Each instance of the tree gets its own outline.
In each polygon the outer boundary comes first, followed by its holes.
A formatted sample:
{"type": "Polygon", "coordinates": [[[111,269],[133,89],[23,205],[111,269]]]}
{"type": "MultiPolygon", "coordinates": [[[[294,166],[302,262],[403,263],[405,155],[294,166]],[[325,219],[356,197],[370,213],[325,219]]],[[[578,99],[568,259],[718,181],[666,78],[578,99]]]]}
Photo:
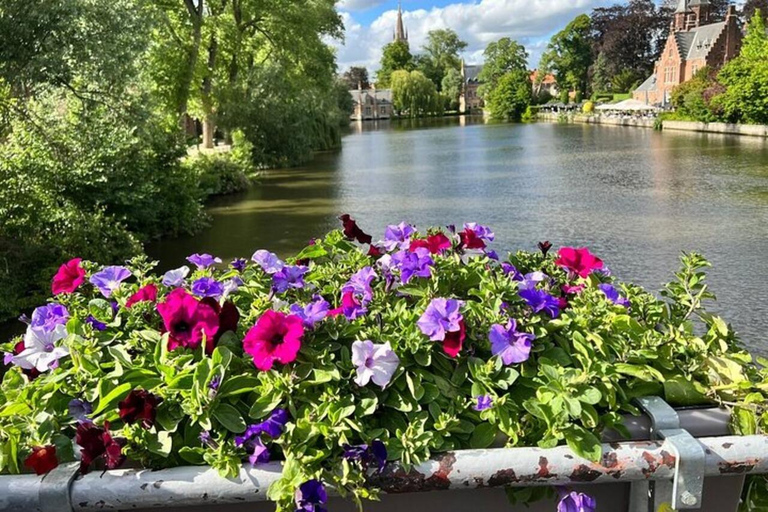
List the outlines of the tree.
{"type": "Polygon", "coordinates": [[[744,5],[742,9],[742,18],[746,20],[750,20],[753,18],[756,11],[760,10],[764,18],[768,17],[768,0],[747,0],[744,5]]]}
{"type": "Polygon", "coordinates": [[[518,71],[527,71],[527,64],[528,54],[524,47],[512,39],[505,37],[498,41],[489,43],[484,52],[484,59],[485,63],[478,77],[479,81],[483,84],[480,88],[480,94],[484,96],[494,89],[495,89],[500,79],[509,72],[518,71]]]}
{"type": "Polygon", "coordinates": [[[552,70],[560,86],[579,92],[585,93],[588,88],[589,70],[593,60],[592,53],[592,46],[593,42],[591,18],[584,14],[577,17],[567,25],[565,29],[555,35],[550,42],[542,58],[542,64],[540,68],[552,70]]]}
{"type": "Polygon", "coordinates": [[[404,41],[395,41],[384,46],[379,70],[377,73],[377,86],[380,88],[386,88],[390,86],[390,78],[393,72],[400,70],[412,71],[414,68],[414,60],[409,48],[408,43],[404,41]]]}
{"type": "Polygon", "coordinates": [[[391,84],[393,103],[394,108],[401,113],[405,113],[410,117],[420,117],[438,114],[442,114],[442,105],[441,98],[433,82],[419,71],[396,70],[391,76],[391,84]]]}
{"type": "Polygon", "coordinates": [[[357,89],[361,86],[364,89],[369,89],[370,87],[369,77],[367,67],[352,66],[342,75],[342,79],[346,84],[349,90],[357,89]]]}
{"type": "Polygon", "coordinates": [[[592,78],[592,90],[597,93],[604,92],[608,92],[611,88],[612,85],[611,80],[611,75],[605,52],[600,52],[593,67],[592,78]]]}
{"type": "Polygon", "coordinates": [[[528,72],[524,70],[517,69],[512,71],[507,72],[499,78],[494,88],[488,91],[486,98],[486,107],[494,119],[510,119],[515,121],[519,121],[528,107],[531,103],[533,98],[532,87],[528,72]]]}
{"type": "Polygon", "coordinates": [[[467,47],[467,43],[459,38],[458,34],[454,31],[450,29],[438,29],[429,31],[427,37],[427,41],[423,47],[425,57],[429,64],[423,67],[428,71],[425,73],[436,85],[440,91],[443,78],[450,68],[457,70],[460,68],[460,53],[467,47]]]}
{"type": "Polygon", "coordinates": [[[634,71],[628,69],[622,71],[614,76],[611,81],[613,91],[617,93],[628,93],[635,89],[638,85],[639,78],[634,71]]]}
{"type": "Polygon", "coordinates": [[[441,87],[442,94],[449,100],[449,108],[454,109],[458,108],[459,98],[463,85],[463,78],[458,70],[451,68],[449,68],[442,80],[441,87]]]}

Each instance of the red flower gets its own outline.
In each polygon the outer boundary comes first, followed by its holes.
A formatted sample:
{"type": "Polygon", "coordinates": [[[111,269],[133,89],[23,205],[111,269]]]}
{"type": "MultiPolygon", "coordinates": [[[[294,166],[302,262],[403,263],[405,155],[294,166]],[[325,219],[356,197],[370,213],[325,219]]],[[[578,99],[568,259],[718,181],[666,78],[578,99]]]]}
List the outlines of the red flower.
{"type": "Polygon", "coordinates": [[[348,239],[357,241],[362,244],[370,244],[372,241],[372,237],[364,232],[358,226],[355,220],[348,214],[343,214],[338,219],[342,221],[344,234],[348,239]]]}
{"type": "Polygon", "coordinates": [[[417,239],[412,241],[409,247],[410,252],[414,252],[419,248],[427,248],[431,254],[442,254],[445,250],[450,249],[452,245],[450,239],[442,233],[428,236],[426,239],[417,239]]]}
{"type": "Polygon", "coordinates": [[[199,347],[204,337],[211,346],[219,328],[219,316],[216,310],[208,303],[201,302],[181,288],[176,288],[168,295],[165,301],[157,305],[157,309],[163,320],[165,332],[170,333],[168,349],[173,350],[181,346],[186,348],[195,349],[199,347]]]}
{"type": "Polygon", "coordinates": [[[115,469],[122,465],[126,457],[122,453],[122,448],[126,443],[125,438],[112,438],[108,430],[110,424],[106,423],[104,428],[99,427],[91,423],[79,423],[76,430],[76,443],[80,446],[81,460],[80,472],[84,474],[87,473],[89,466],[99,458],[104,457],[108,469],[115,469]]]}
{"type": "Polygon", "coordinates": [[[593,271],[604,267],[602,260],[591,254],[587,248],[580,248],[564,247],[559,250],[558,257],[556,264],[569,270],[584,278],[588,277],[593,271]]]}
{"type": "Polygon", "coordinates": [[[463,231],[459,233],[461,241],[461,247],[468,249],[485,249],[486,245],[484,241],[477,234],[473,229],[468,228],[463,231]]]}
{"type": "Polygon", "coordinates": [[[37,475],[42,475],[47,473],[58,466],[59,462],[56,456],[56,447],[52,445],[45,446],[32,447],[32,453],[25,459],[24,464],[27,468],[34,470],[37,475]]]}
{"type": "Polygon", "coordinates": [[[153,427],[156,417],[157,411],[157,407],[162,401],[159,397],[145,390],[133,389],[125,399],[118,404],[119,414],[120,418],[128,424],[132,424],[141,421],[141,426],[147,429],[153,427]]]}
{"type": "Polygon", "coordinates": [[[445,338],[443,342],[443,349],[446,354],[453,358],[457,357],[462,348],[466,335],[466,329],[464,319],[459,322],[460,327],[459,331],[449,332],[445,332],[445,338]]]}
{"type": "Polygon", "coordinates": [[[230,301],[225,302],[222,307],[213,297],[208,297],[201,300],[200,303],[208,305],[216,311],[219,319],[219,324],[217,332],[213,339],[213,343],[206,343],[206,353],[210,355],[213,351],[223,334],[229,331],[236,331],[240,317],[239,312],[235,305],[230,301]]]}
{"type": "Polygon", "coordinates": [[[142,287],[127,300],[126,304],[126,308],[131,308],[135,304],[139,302],[156,302],[157,298],[158,290],[157,286],[154,284],[149,284],[143,287],[142,287]]]}
{"type": "MultiPolygon", "coordinates": [[[[26,369],[21,368],[21,372],[27,376],[30,381],[34,380],[41,374],[36,368],[26,369]]],[[[23,340],[17,343],[14,347],[13,351],[14,355],[18,355],[26,349],[25,344],[23,340]]]]}
{"type": "Polygon", "coordinates": [[[371,244],[368,251],[367,255],[376,258],[382,256],[382,251],[376,246],[372,244],[371,244]]]}
{"type": "Polygon", "coordinates": [[[244,351],[252,357],[255,365],[259,370],[266,371],[271,369],[275,361],[284,364],[294,361],[301,347],[301,343],[304,332],[303,321],[299,316],[268,310],[260,317],[255,326],[250,329],[244,338],[243,345],[244,351]]]}
{"type": "Polygon", "coordinates": [[[73,293],[85,280],[85,271],[80,265],[82,258],[75,258],[62,265],[58,270],[53,279],[52,284],[52,294],[57,295],[63,293],[73,293]]]}
{"type": "Polygon", "coordinates": [[[542,253],[545,258],[552,246],[551,242],[548,241],[538,242],[538,247],[542,253]]]}

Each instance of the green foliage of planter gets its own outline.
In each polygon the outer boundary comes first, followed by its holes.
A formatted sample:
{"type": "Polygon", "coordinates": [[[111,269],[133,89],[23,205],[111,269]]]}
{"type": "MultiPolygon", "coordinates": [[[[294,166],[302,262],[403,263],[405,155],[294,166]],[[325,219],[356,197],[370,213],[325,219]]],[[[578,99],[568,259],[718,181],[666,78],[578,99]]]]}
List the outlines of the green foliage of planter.
{"type": "MultiPolygon", "coordinates": [[[[105,270],[93,263],[81,263],[86,279],[74,292],[56,295],[55,302],[67,308],[66,331],[54,344],[68,350],[56,366],[33,378],[16,365],[6,371],[0,391],[0,472],[22,472],[34,447],[55,446],[58,461],[71,460],[77,423],[67,407],[74,398],[92,403],[91,421],[108,431],[128,459],[149,468],[208,463],[225,476],[236,474],[250,447],[236,444],[236,437],[284,409],[287,418],[276,437],[256,433],[274,459],[284,458],[284,476],[268,492],[282,510],[290,510],[297,485],[315,478],[358,500],[377,496],[367,480],[376,467],[343,458],[344,446],[384,442],[390,461],[399,461],[406,469],[440,452],[491,446],[500,437],[506,446],[570,446],[575,452],[596,462],[601,457],[599,437],[607,428],[623,432],[622,413],[638,413],[632,398],[658,394],[674,405],[711,404],[733,407],[735,433],[764,432],[768,422],[765,406],[768,372],[754,365],[726,321],[706,310],[705,303],[713,298],[706,285],[706,260],[696,254],[682,254],[682,267],[658,297],[632,284],[616,282],[587,251],[576,251],[584,264],[579,277],[564,248],[556,255],[517,251],[500,264],[483,250],[488,234],[473,238],[471,226],[459,236],[448,233],[420,244],[437,250],[433,242],[443,239],[444,253],[408,252],[409,239],[379,259],[336,230],[299,253],[302,267],[295,260],[266,262],[264,252],[242,269],[201,266],[189,274],[183,287],[201,293],[211,277],[231,290],[226,298],[197,300],[187,292],[173,291],[209,317],[169,322],[157,312],[173,302],[172,287],[152,273],[153,264],[139,257],[129,264],[129,274],[106,299],[94,285],[105,270]],[[432,341],[424,329],[424,314],[439,298],[458,300],[462,328],[446,326],[443,340],[432,341]],[[302,330],[298,353],[284,355],[263,372],[253,365],[265,363],[251,345],[268,318],[279,317],[282,327],[267,338],[269,350],[287,349],[290,336],[302,330]],[[530,352],[509,365],[493,353],[490,332],[509,329],[511,320],[516,320],[515,336],[530,340],[530,352]],[[356,361],[356,352],[366,339],[397,359],[396,366],[360,386],[368,361],[356,361]],[[290,319],[309,304],[320,304],[321,298],[332,308],[311,327],[290,319]],[[174,348],[170,341],[185,338],[193,325],[217,326],[194,348],[174,348]],[[525,288],[552,299],[548,309],[534,311],[525,288]],[[405,262],[411,255],[420,260],[420,273],[404,280],[405,262]],[[369,300],[355,277],[372,271],[369,300]],[[231,302],[240,312],[236,328],[223,318],[231,302]],[[284,280],[294,270],[304,277],[284,280]],[[158,290],[156,300],[149,291],[149,284],[158,290]],[[478,396],[491,403],[481,408],[478,396]]],[[[19,339],[0,346],[12,354],[19,339]]],[[[416,241],[428,233],[410,235],[416,241]]]]}

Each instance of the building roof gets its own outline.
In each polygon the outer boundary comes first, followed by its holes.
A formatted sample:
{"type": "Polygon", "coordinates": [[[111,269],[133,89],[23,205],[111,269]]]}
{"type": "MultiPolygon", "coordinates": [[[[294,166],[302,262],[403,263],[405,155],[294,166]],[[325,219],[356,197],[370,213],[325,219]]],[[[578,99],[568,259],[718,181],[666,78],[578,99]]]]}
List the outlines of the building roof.
{"type": "Polygon", "coordinates": [[[715,42],[726,27],[726,22],[718,22],[684,31],[676,32],[675,37],[677,41],[678,49],[681,56],[684,60],[701,59],[706,58],[715,42]]]}
{"type": "Polygon", "coordinates": [[[483,68],[483,65],[463,65],[463,75],[466,83],[475,82],[475,83],[479,82],[478,77],[483,68]]]}
{"type": "Polygon", "coordinates": [[[368,89],[364,90],[354,89],[349,91],[355,103],[373,103],[374,97],[377,103],[392,103],[392,93],[390,89],[368,89]]]}
{"type": "Polygon", "coordinates": [[[652,92],[656,91],[657,78],[655,73],[653,74],[634,91],[637,92],[652,92]]]}
{"type": "MultiPolygon", "coordinates": [[[[551,74],[547,74],[543,78],[541,83],[547,85],[556,84],[556,78],[551,74]]],[[[530,74],[530,80],[535,83],[537,79],[539,74],[539,70],[533,70],[530,74]]]]}

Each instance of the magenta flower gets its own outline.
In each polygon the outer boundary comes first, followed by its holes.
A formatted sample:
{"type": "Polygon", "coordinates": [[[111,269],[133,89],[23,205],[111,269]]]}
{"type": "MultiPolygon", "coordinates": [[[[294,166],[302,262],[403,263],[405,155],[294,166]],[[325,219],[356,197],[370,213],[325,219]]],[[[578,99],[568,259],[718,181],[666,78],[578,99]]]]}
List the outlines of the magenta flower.
{"type": "Polygon", "coordinates": [[[305,266],[298,265],[294,266],[285,266],[279,271],[273,274],[273,288],[276,293],[283,293],[289,289],[299,289],[304,287],[305,283],[303,277],[309,270],[309,268],[305,266]]]}
{"type": "Polygon", "coordinates": [[[196,266],[198,270],[202,270],[207,268],[213,265],[222,263],[222,260],[207,253],[201,254],[196,253],[188,257],[187,260],[188,261],[196,266]]]}
{"type": "Polygon", "coordinates": [[[533,334],[517,331],[516,321],[512,318],[508,323],[506,327],[496,324],[492,326],[489,335],[493,355],[500,357],[505,365],[520,363],[528,360],[530,356],[531,344],[535,337],[533,334]]]}
{"type": "Polygon", "coordinates": [[[70,317],[66,307],[57,303],[52,303],[37,308],[33,311],[30,323],[32,327],[41,329],[46,332],[50,332],[58,325],[65,325],[70,317]]]}
{"type": "Polygon", "coordinates": [[[408,283],[413,276],[427,278],[431,278],[431,268],[434,264],[433,260],[430,256],[429,250],[424,248],[418,248],[413,252],[406,250],[402,250],[392,255],[391,261],[393,266],[399,269],[401,282],[404,284],[408,283]]]}
{"type": "Polygon", "coordinates": [[[156,302],[157,298],[158,290],[155,284],[150,283],[138,289],[137,292],[130,296],[126,303],[126,308],[130,308],[137,303],[142,302],[156,302]]]}
{"type": "Polygon", "coordinates": [[[282,364],[287,364],[295,360],[300,349],[304,330],[302,319],[295,315],[287,315],[281,312],[267,310],[258,320],[255,326],[250,329],[243,340],[243,350],[252,357],[255,365],[261,371],[269,371],[276,361],[282,364]]]}
{"type": "Polygon", "coordinates": [[[463,317],[459,311],[463,302],[453,299],[435,298],[430,303],[425,312],[420,318],[417,323],[421,331],[433,341],[444,341],[448,332],[457,332],[460,330],[463,317]]]}
{"type": "Polygon", "coordinates": [[[361,387],[366,386],[371,380],[383,389],[388,385],[399,365],[400,361],[388,342],[384,344],[375,344],[369,340],[363,341],[355,341],[352,345],[352,363],[358,368],[356,369],[357,375],[354,381],[361,387]]]}
{"type": "Polygon", "coordinates": [[[326,300],[319,296],[315,296],[313,301],[303,307],[298,304],[291,305],[290,310],[293,314],[301,318],[306,328],[310,329],[314,329],[315,325],[327,317],[331,306],[326,300]]]}
{"type": "Polygon", "coordinates": [[[275,254],[265,250],[257,250],[252,256],[252,260],[256,263],[268,274],[275,274],[283,269],[286,264],[275,254]]]}
{"type": "Polygon", "coordinates": [[[596,500],[592,497],[583,493],[579,493],[575,491],[562,495],[557,507],[557,512],[596,512],[596,500]]]}
{"type": "Polygon", "coordinates": [[[403,222],[398,225],[391,225],[386,228],[385,233],[385,240],[381,241],[380,245],[384,247],[387,251],[392,251],[396,249],[406,250],[409,247],[412,235],[416,232],[415,228],[409,224],[403,222]]]}
{"type": "Polygon", "coordinates": [[[224,289],[223,284],[210,277],[203,277],[193,282],[191,289],[192,293],[202,298],[211,297],[217,300],[224,294],[224,289]]]}
{"type": "Polygon", "coordinates": [[[60,266],[52,281],[52,294],[57,295],[64,293],[73,293],[85,280],[85,270],[81,267],[82,258],[75,258],[60,266]]]}
{"type": "Polygon", "coordinates": [[[603,283],[598,285],[598,287],[605,295],[609,301],[617,305],[625,307],[631,306],[629,300],[621,296],[617,288],[610,284],[603,283]]]}
{"type": "Polygon", "coordinates": [[[118,288],[122,282],[131,276],[130,270],[122,266],[108,266],[101,271],[91,276],[90,281],[94,286],[96,286],[105,297],[109,298],[113,292],[118,288]]]}
{"type": "Polygon", "coordinates": [[[466,230],[470,230],[474,232],[477,237],[487,242],[491,242],[495,240],[495,235],[489,227],[485,226],[473,222],[471,223],[465,223],[463,227],[466,230]]]}
{"type": "Polygon", "coordinates": [[[162,279],[162,284],[168,287],[178,287],[183,285],[186,278],[190,271],[189,267],[183,266],[176,269],[170,270],[165,273],[162,279]]]}
{"type": "Polygon", "coordinates": [[[489,395],[480,395],[476,397],[476,403],[473,409],[479,412],[486,410],[492,407],[492,397],[489,395]]]}
{"type": "Polygon", "coordinates": [[[589,276],[593,271],[601,269],[604,267],[603,261],[594,255],[586,248],[580,248],[564,247],[559,250],[557,260],[554,262],[559,266],[563,267],[581,277],[585,278],[589,276]]]}
{"type": "Polygon", "coordinates": [[[169,294],[164,302],[160,303],[156,307],[164,323],[164,331],[169,333],[168,349],[173,350],[179,347],[194,349],[198,348],[205,337],[207,350],[212,350],[214,339],[219,329],[219,315],[214,307],[204,302],[199,301],[182,288],[176,288],[169,294]]]}
{"type": "Polygon", "coordinates": [[[518,293],[533,310],[536,313],[543,311],[547,312],[553,319],[560,315],[560,304],[559,300],[544,290],[530,289],[524,289],[518,293]]]}
{"type": "Polygon", "coordinates": [[[348,320],[353,320],[365,314],[368,310],[364,303],[357,299],[357,298],[353,292],[346,292],[342,294],[341,311],[348,320]]]}

